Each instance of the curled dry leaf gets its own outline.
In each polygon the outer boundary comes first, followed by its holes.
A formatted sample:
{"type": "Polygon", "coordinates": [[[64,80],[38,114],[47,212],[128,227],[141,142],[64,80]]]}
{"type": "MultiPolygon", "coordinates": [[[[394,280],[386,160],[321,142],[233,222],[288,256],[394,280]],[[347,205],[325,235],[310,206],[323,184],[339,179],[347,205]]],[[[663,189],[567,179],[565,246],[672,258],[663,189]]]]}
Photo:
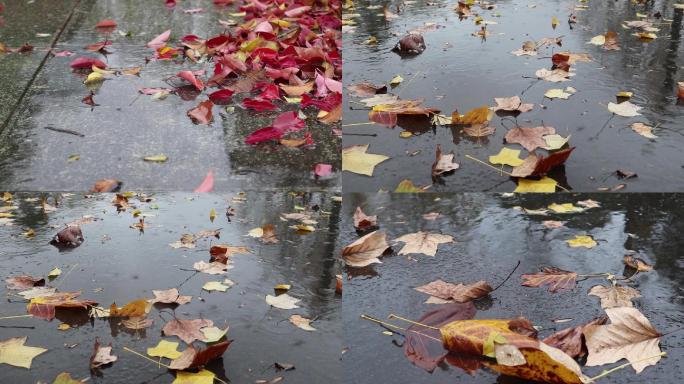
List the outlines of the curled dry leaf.
{"type": "Polygon", "coordinates": [[[623,259],[623,263],[629,267],[635,269],[639,272],[647,272],[653,269],[652,265],[649,264],[643,260],[639,258],[635,258],[634,256],[630,255],[624,255],[623,259]]]}
{"type": "Polygon", "coordinates": [[[267,295],[265,300],[267,304],[280,309],[289,310],[298,308],[300,307],[296,304],[302,300],[291,296],[286,293],[284,293],[277,296],[267,295]]]}
{"type": "Polygon", "coordinates": [[[115,304],[117,303],[112,303],[109,309],[109,313],[110,317],[140,317],[144,316],[149,312],[151,304],[145,299],[139,299],[130,302],[120,308],[115,304]]]}
{"type": "Polygon", "coordinates": [[[590,325],[583,332],[586,339],[586,344],[589,352],[586,364],[588,366],[595,366],[613,363],[625,358],[631,363],[635,371],[639,373],[648,366],[656,364],[661,359],[659,345],[661,334],[653,327],[645,316],[635,308],[629,307],[606,308],[606,312],[612,324],[604,325],[590,325]]]}
{"type": "Polygon", "coordinates": [[[374,263],[381,263],[379,258],[389,247],[389,246],[386,240],[386,234],[381,231],[374,231],[360,238],[343,248],[342,253],[342,257],[346,264],[347,265],[353,267],[364,267],[374,263]]]}
{"type": "Polygon", "coordinates": [[[120,189],[123,182],[115,179],[103,179],[95,182],[93,186],[90,191],[98,193],[103,192],[114,192],[120,189]]]}
{"type": "MultiPolygon", "coordinates": [[[[210,362],[222,356],[232,342],[232,339],[218,343],[209,345],[207,348],[199,350],[191,345],[181,353],[181,355],[170,363],[169,368],[175,370],[181,370],[200,367],[207,365],[210,362]]],[[[213,382],[214,373],[204,370],[199,373],[206,372],[211,375],[208,382],[213,382]]]]}
{"type": "Polygon", "coordinates": [[[641,296],[639,291],[630,287],[617,284],[613,284],[609,287],[602,285],[597,285],[592,287],[589,292],[589,295],[593,295],[599,297],[601,300],[601,308],[626,307],[633,307],[632,298],[637,298],[641,296]]]}
{"type": "Polygon", "coordinates": [[[310,324],[312,320],[310,319],[305,318],[299,315],[292,315],[289,319],[290,322],[299,328],[306,331],[316,331],[316,329],[310,325],[310,324]]]}
{"type": "Polygon", "coordinates": [[[576,285],[577,273],[560,269],[555,267],[543,267],[539,273],[533,274],[524,274],[520,277],[525,281],[520,285],[530,287],[539,287],[548,286],[549,292],[554,293],[565,290],[572,290],[576,285]]]}
{"type": "Polygon", "coordinates": [[[208,263],[204,261],[200,261],[193,264],[193,268],[201,272],[214,275],[225,274],[228,268],[226,264],[216,261],[208,263]]]}
{"type": "Polygon", "coordinates": [[[658,137],[652,133],[653,129],[654,128],[650,126],[643,123],[633,123],[631,126],[632,130],[639,134],[640,135],[650,139],[655,139],[658,137]]]}
{"type": "Polygon", "coordinates": [[[426,45],[423,37],[421,34],[411,33],[401,38],[392,50],[404,54],[420,54],[426,49],[426,45]]]}
{"type": "Polygon", "coordinates": [[[585,356],[587,353],[587,349],[583,335],[584,330],[589,326],[606,324],[608,320],[608,316],[601,316],[585,324],[565,329],[557,332],[542,340],[546,344],[561,350],[571,357],[576,358],[585,356]]]}
{"type": "Polygon", "coordinates": [[[348,87],[349,91],[355,96],[360,97],[371,97],[379,93],[383,93],[387,91],[387,86],[384,84],[375,84],[367,81],[362,83],[353,84],[348,87]]]}
{"type": "Polygon", "coordinates": [[[214,104],[211,100],[206,100],[199,103],[197,107],[194,108],[187,111],[187,116],[191,119],[194,124],[208,124],[213,121],[213,117],[212,108],[214,104]]]}
{"type": "Polygon", "coordinates": [[[25,290],[30,289],[34,287],[40,287],[45,285],[45,279],[43,278],[34,277],[27,275],[22,275],[18,276],[11,276],[6,279],[7,288],[13,290],[25,290]]]}
{"type": "Polygon", "coordinates": [[[420,231],[415,233],[404,235],[394,240],[396,242],[404,242],[405,244],[403,248],[399,251],[399,255],[415,253],[422,253],[429,256],[435,256],[438,248],[439,244],[453,242],[453,237],[449,235],[445,235],[436,233],[429,233],[420,231]]]}
{"type": "Polygon", "coordinates": [[[96,338],[94,346],[93,352],[90,358],[90,368],[93,369],[98,368],[104,365],[112,363],[117,360],[117,356],[111,355],[112,346],[111,343],[106,347],[101,346],[98,339],[96,338]]]}
{"type": "Polygon", "coordinates": [[[76,226],[68,226],[60,231],[53,239],[53,243],[60,246],[69,247],[76,247],[80,245],[84,240],[84,238],[80,226],[74,225],[76,226]]]}
{"type": "Polygon", "coordinates": [[[444,155],[442,154],[440,145],[438,144],[436,148],[436,157],[434,162],[432,166],[432,177],[436,177],[445,173],[453,171],[459,168],[459,164],[453,162],[454,156],[455,156],[453,152],[449,154],[444,155]]]}
{"type": "Polygon", "coordinates": [[[377,216],[369,216],[364,213],[361,207],[357,207],[353,216],[354,226],[357,229],[355,230],[363,232],[378,227],[377,222],[377,216]]]}

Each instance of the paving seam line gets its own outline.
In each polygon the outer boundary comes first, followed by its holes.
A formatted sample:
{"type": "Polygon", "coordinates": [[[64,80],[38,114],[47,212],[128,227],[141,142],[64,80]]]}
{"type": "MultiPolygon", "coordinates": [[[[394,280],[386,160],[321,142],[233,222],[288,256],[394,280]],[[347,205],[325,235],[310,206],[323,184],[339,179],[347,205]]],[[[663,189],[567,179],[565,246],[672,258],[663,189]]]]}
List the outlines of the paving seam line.
{"type": "Polygon", "coordinates": [[[5,120],[0,127],[0,135],[3,134],[16,112],[20,107],[29,90],[32,86],[51,54],[62,34],[72,18],[76,10],[80,4],[81,0],[76,0],[72,9],[62,25],[58,30],[50,45],[48,50],[36,69],[34,73],[29,80],[23,91],[10,111],[5,120]]]}

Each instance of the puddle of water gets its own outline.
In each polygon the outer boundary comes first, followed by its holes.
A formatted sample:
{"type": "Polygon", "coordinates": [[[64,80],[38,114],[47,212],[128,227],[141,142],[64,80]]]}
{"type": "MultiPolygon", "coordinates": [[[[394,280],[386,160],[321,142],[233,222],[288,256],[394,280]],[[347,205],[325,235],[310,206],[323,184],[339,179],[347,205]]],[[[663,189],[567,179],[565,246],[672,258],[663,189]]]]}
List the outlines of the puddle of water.
{"type": "MultiPolygon", "coordinates": [[[[126,382],[136,376],[136,382],[169,383],[174,377],[169,371],[123,350],[125,346],[142,353],[161,339],[161,328],[174,315],[182,319],[201,318],[212,319],[217,326],[229,325],[228,338],[234,341],[221,359],[207,367],[225,381],[244,383],[284,376],[287,382],[310,383],[312,378],[327,383],[340,378],[339,352],[341,347],[340,297],[335,294],[336,244],[340,204],[332,201],[332,194],[314,193],[300,197],[284,194],[248,194],[246,203],[235,203],[230,195],[166,193],[156,194],[152,203],[135,203],[140,210],[155,215],[146,219],[148,227],[143,234],[128,227],[138,221],[130,212],[118,213],[110,203],[113,195],[105,194],[90,198],[75,195],[65,198],[58,210],[47,215],[35,207],[38,203],[23,200],[40,194],[15,194],[16,216],[13,226],[0,226],[0,238],[6,239],[0,252],[1,280],[18,273],[44,277],[54,266],[62,269],[62,276],[50,284],[59,284],[60,291],[82,291],[82,296],[107,306],[114,301],[121,305],[134,299],[153,297],[151,290],[178,287],[181,294],[193,296],[192,302],[174,309],[154,307],[148,317],[154,320],[153,327],[135,333],[107,320],[88,320],[86,316],[67,316],[69,312],[58,312],[58,318],[50,322],[31,318],[2,320],[1,339],[28,335],[27,345],[44,347],[49,351],[35,358],[31,370],[7,366],[3,367],[2,382],[51,382],[63,370],[78,378],[89,377],[88,362],[96,336],[105,344],[112,342],[118,359],[111,367],[103,369],[101,378],[93,377],[92,382],[126,382]],[[192,263],[208,259],[209,240],[199,240],[196,249],[172,249],[169,244],[178,240],[182,234],[221,228],[221,238],[211,242],[248,246],[253,254],[233,255],[234,268],[224,276],[237,283],[226,292],[206,292],[200,288],[208,281],[222,281],[224,277],[192,273],[192,263]],[[78,248],[61,252],[48,243],[61,225],[91,214],[101,220],[82,226],[86,241],[78,248]],[[293,212],[296,206],[320,206],[315,233],[298,234],[279,218],[281,214],[293,212]],[[292,284],[291,295],[302,299],[299,309],[285,311],[265,304],[265,295],[272,294],[275,284],[292,284]],[[244,236],[249,230],[267,223],[275,224],[278,244],[262,244],[256,239],[244,236]],[[295,327],[287,320],[292,313],[316,319],[312,324],[318,331],[309,333],[295,327]],[[274,362],[293,363],[297,369],[287,372],[274,372],[274,362]],[[27,228],[35,229],[35,237],[29,240],[20,235],[27,228]],[[76,327],[66,331],[56,330],[62,320],[76,327]],[[229,205],[237,211],[230,221],[223,214],[229,205]],[[212,207],[219,214],[212,224],[208,219],[212,207]],[[35,327],[29,330],[11,326],[35,327]]],[[[6,298],[0,306],[2,316],[26,313],[26,303],[3,287],[6,298]]],[[[174,337],[164,337],[170,341],[179,341],[174,337]]]]}
{"type": "MultiPolygon", "coordinates": [[[[503,197],[491,194],[425,195],[381,194],[370,195],[352,194],[346,196],[343,207],[340,240],[345,246],[357,238],[351,218],[356,207],[360,205],[366,214],[377,215],[380,228],[387,232],[387,240],[420,230],[453,235],[455,243],[441,244],[435,258],[423,255],[397,256],[401,244],[393,247],[395,254],[381,258],[382,263],[365,270],[346,269],[343,314],[344,346],[349,349],[342,360],[347,382],[362,383],[394,382],[429,383],[475,383],[512,382],[499,379],[492,371],[480,370],[473,377],[456,368],[444,366],[429,374],[406,359],[403,350],[392,343],[404,341],[398,336],[390,337],[382,334],[383,329],[358,317],[364,313],[384,320],[391,312],[415,320],[436,305],[423,304],[428,296],[412,289],[440,278],[446,281],[468,283],[484,280],[495,286],[502,282],[520,259],[520,265],[511,278],[493,294],[491,302],[478,304],[477,319],[525,317],[541,328],[540,335],[544,337],[558,330],[583,323],[603,314],[599,300],[586,292],[599,280],[580,281],[574,291],[551,294],[544,289],[522,287],[519,275],[535,272],[542,266],[553,266],[580,273],[610,272],[621,275],[623,271],[622,256],[628,250],[638,251],[639,256],[654,266],[654,271],[637,276],[634,287],[643,295],[634,304],[660,332],[666,333],[679,328],[684,317],[684,259],[680,251],[684,244],[680,235],[684,227],[683,196],[662,194],[531,196],[503,197]],[[526,215],[513,207],[520,206],[530,209],[544,208],[551,203],[575,202],[589,198],[599,201],[602,207],[575,214],[540,216],[526,215]],[[600,244],[591,250],[570,248],[563,241],[582,233],[591,234],[600,244]],[[545,220],[566,220],[565,228],[548,230],[541,224],[545,220]],[[422,213],[439,212],[442,216],[434,221],[423,220],[422,213]],[[557,324],[551,320],[571,318],[573,322],[557,324]]],[[[604,383],[679,382],[671,373],[680,370],[683,362],[684,334],[677,332],[662,338],[661,347],[669,357],[638,375],[629,367],[598,381],[604,383]]],[[[598,375],[605,367],[584,367],[584,372],[590,376],[598,375]]]]}
{"type": "MultiPolygon", "coordinates": [[[[399,18],[386,22],[381,10],[367,10],[368,1],[357,1],[356,32],[344,34],[345,84],[354,84],[365,80],[388,83],[394,76],[401,75],[405,81],[392,91],[404,99],[425,99],[425,105],[439,109],[448,116],[456,109],[462,113],[482,105],[495,105],[493,98],[521,95],[524,102],[545,105],[516,117],[519,126],[553,126],[560,135],[572,135],[571,144],[577,147],[563,169],[553,173],[552,177],[576,191],[596,191],[599,187],[616,185],[621,182],[609,174],[618,169],[628,169],[638,173],[638,178],[627,181],[627,191],[678,191],[684,189],[684,170],[680,149],[684,141],[684,106],[676,99],[676,82],[683,80],[680,72],[684,65],[681,41],[682,10],[675,12],[672,1],[656,1],[645,7],[625,2],[590,2],[590,11],[577,11],[578,22],[571,31],[566,21],[575,6],[575,1],[559,0],[531,4],[526,1],[497,1],[497,10],[482,12],[485,19],[499,23],[489,27],[490,36],[484,41],[471,35],[480,29],[473,22],[473,17],[460,21],[452,8],[455,2],[439,1],[417,1],[405,7],[399,18]],[[576,74],[570,82],[554,83],[525,78],[541,68],[550,68],[552,49],[541,50],[538,57],[517,57],[509,53],[520,48],[524,41],[563,36],[561,50],[591,54],[593,62],[575,64],[576,74]],[[652,14],[658,11],[673,25],[659,24],[658,38],[650,43],[642,42],[621,26],[623,21],[637,19],[636,12],[652,14]],[[403,58],[390,50],[402,35],[427,23],[436,23],[441,28],[423,34],[428,48],[418,56],[403,58]],[[613,117],[606,107],[619,91],[634,91],[632,102],[642,107],[642,115],[635,118],[613,117]],[[621,51],[606,51],[587,43],[592,37],[608,30],[618,32],[621,51]],[[659,126],[658,139],[651,141],[633,132],[629,127],[634,121],[659,126]],[[550,100],[543,96],[548,89],[575,87],[579,91],[567,100],[550,100]],[[370,36],[377,37],[377,45],[360,44],[370,36]],[[562,23],[554,30],[550,20],[556,15],[562,23]]],[[[513,180],[464,157],[468,154],[485,161],[501,149],[506,131],[515,125],[515,121],[495,116],[491,123],[497,131],[486,139],[470,138],[461,133],[459,128],[439,127],[433,131],[428,123],[404,124],[403,128],[424,133],[408,139],[399,138],[402,127],[391,129],[376,125],[344,127],[346,133],[376,134],[376,137],[344,135],[343,146],[370,143],[369,152],[392,157],[377,166],[373,178],[346,172],[344,176],[344,191],[393,190],[402,179],[410,179],[417,185],[431,184],[431,168],[437,143],[445,154],[454,150],[460,169],[431,188],[435,191],[512,191],[515,187],[513,180]],[[417,156],[406,155],[420,150],[417,156]]],[[[350,110],[359,106],[352,97],[345,97],[344,124],[368,122],[367,110],[350,110]]],[[[519,145],[506,145],[518,149],[519,145]]]]}

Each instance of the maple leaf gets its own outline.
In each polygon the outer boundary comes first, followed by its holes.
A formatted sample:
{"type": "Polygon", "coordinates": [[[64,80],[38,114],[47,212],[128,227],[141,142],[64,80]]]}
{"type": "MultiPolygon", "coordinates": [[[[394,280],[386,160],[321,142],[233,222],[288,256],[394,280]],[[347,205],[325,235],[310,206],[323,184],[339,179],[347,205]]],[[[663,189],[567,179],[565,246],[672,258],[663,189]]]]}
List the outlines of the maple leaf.
{"type": "Polygon", "coordinates": [[[444,300],[452,300],[456,302],[463,303],[477,299],[488,295],[493,289],[487,282],[482,280],[472,284],[458,284],[448,283],[439,279],[422,286],[414,288],[416,290],[444,300]]]}
{"type": "Polygon", "coordinates": [[[266,303],[274,307],[287,310],[299,308],[300,307],[296,304],[302,300],[291,296],[286,293],[277,296],[267,295],[265,299],[266,303]]]}
{"type": "Polygon", "coordinates": [[[201,272],[214,275],[223,274],[227,273],[228,266],[226,264],[216,261],[208,263],[204,261],[200,261],[193,264],[193,268],[201,272]]]}
{"type": "Polygon", "coordinates": [[[117,307],[116,303],[112,303],[109,310],[110,317],[136,317],[145,316],[149,312],[150,306],[146,299],[139,299],[130,302],[125,305],[121,308],[117,307]]]}
{"type": "Polygon", "coordinates": [[[21,275],[19,276],[13,276],[9,277],[5,280],[7,284],[7,288],[13,290],[26,290],[35,287],[45,286],[45,278],[39,278],[26,275],[21,275]]]}
{"type": "Polygon", "coordinates": [[[136,317],[130,317],[121,321],[123,326],[129,329],[137,330],[146,328],[151,327],[154,321],[143,316],[136,317]]]}
{"type": "Polygon", "coordinates": [[[399,251],[399,255],[415,253],[422,253],[429,256],[435,256],[438,248],[439,244],[453,242],[453,237],[449,235],[445,235],[436,233],[429,233],[420,231],[418,232],[404,235],[394,240],[396,242],[404,242],[405,244],[403,248],[399,251]]]}
{"type": "Polygon", "coordinates": [[[191,119],[194,124],[210,124],[213,120],[212,108],[214,104],[211,100],[206,100],[199,103],[198,106],[187,111],[187,116],[191,119]]]}
{"type": "Polygon", "coordinates": [[[654,268],[649,264],[640,258],[636,258],[631,255],[624,255],[623,259],[623,263],[627,266],[634,269],[639,272],[647,272],[652,270],[654,268]]]}
{"type": "Polygon", "coordinates": [[[640,292],[633,288],[626,286],[616,284],[612,284],[609,288],[603,285],[597,285],[592,287],[589,292],[589,295],[593,295],[599,297],[601,300],[601,304],[602,308],[625,307],[632,307],[633,305],[631,299],[641,297],[640,292]]]}
{"type": "Polygon", "coordinates": [[[453,171],[459,168],[459,164],[453,162],[454,156],[453,152],[449,154],[444,155],[442,154],[440,145],[438,144],[436,148],[436,157],[434,162],[432,166],[432,176],[433,178],[442,174],[453,171]]]}
{"type": "Polygon", "coordinates": [[[305,318],[299,315],[292,315],[289,319],[290,322],[299,328],[306,331],[316,331],[316,329],[310,325],[310,324],[312,320],[310,319],[305,318]]]}
{"type": "Polygon", "coordinates": [[[24,345],[27,339],[27,335],[23,337],[16,337],[0,341],[0,364],[5,363],[14,366],[30,369],[32,361],[35,357],[47,351],[47,349],[36,347],[29,347],[24,345]]]}
{"type": "Polygon", "coordinates": [[[387,91],[387,86],[384,84],[375,84],[368,81],[350,85],[347,87],[352,94],[358,97],[371,97],[379,93],[383,93],[387,91]]]}
{"type": "Polygon", "coordinates": [[[172,288],[165,290],[151,290],[155,297],[148,300],[151,303],[157,303],[178,304],[180,305],[189,303],[193,296],[181,296],[177,288],[172,288]]]}
{"type": "Polygon", "coordinates": [[[519,158],[520,150],[514,150],[503,147],[497,155],[489,156],[489,162],[493,164],[509,165],[515,167],[520,166],[525,161],[519,158]]]}
{"type": "Polygon", "coordinates": [[[500,110],[513,112],[515,111],[522,112],[526,112],[530,111],[534,108],[534,104],[526,103],[528,104],[523,104],[521,98],[518,96],[512,96],[514,97],[497,98],[493,98],[498,105],[492,108],[495,112],[500,110]]]}
{"type": "Polygon", "coordinates": [[[152,357],[163,357],[171,359],[175,359],[181,356],[181,352],[177,350],[179,343],[177,342],[171,342],[164,340],[160,340],[157,346],[151,348],[147,348],[147,354],[152,357]]]}
{"type": "Polygon", "coordinates": [[[589,352],[586,363],[587,367],[613,363],[623,358],[628,360],[638,374],[648,366],[656,364],[661,359],[659,344],[661,334],[655,330],[646,317],[636,309],[631,307],[614,307],[605,310],[612,324],[606,325],[595,325],[587,327],[583,333],[586,339],[586,344],[589,352]]]}
{"type": "Polygon", "coordinates": [[[576,285],[577,273],[563,270],[555,267],[543,267],[539,273],[533,274],[524,274],[520,277],[525,280],[521,285],[531,287],[537,287],[548,286],[549,292],[554,293],[565,290],[572,290],[576,285]]]}
{"type": "Polygon", "coordinates": [[[118,359],[117,356],[111,355],[112,346],[111,343],[106,347],[101,346],[98,339],[96,338],[92,354],[90,358],[90,369],[95,369],[100,367],[104,365],[110,364],[114,362],[118,359]]]}
{"type": "Polygon", "coordinates": [[[504,138],[507,143],[517,143],[521,145],[526,149],[531,152],[540,147],[546,147],[546,142],[541,138],[545,135],[555,134],[555,129],[552,127],[540,126],[542,127],[535,127],[531,128],[519,127],[513,128],[507,132],[504,138]]]}
{"type": "Polygon", "coordinates": [[[182,355],[173,360],[170,365],[170,369],[182,370],[184,369],[201,367],[206,365],[213,360],[222,356],[232,342],[232,339],[218,343],[209,345],[207,348],[199,350],[191,345],[180,354],[182,355]]]}
{"type": "Polygon", "coordinates": [[[174,319],[165,324],[162,331],[165,336],[177,336],[186,343],[189,344],[196,340],[200,340],[204,338],[204,336],[200,330],[201,328],[213,326],[213,321],[206,319],[194,319],[190,320],[174,319]]]}
{"type": "Polygon", "coordinates": [[[345,148],[342,151],[342,170],[364,175],[372,176],[375,166],[389,158],[388,156],[366,153],[370,144],[366,144],[364,145],[356,145],[345,148]]]}

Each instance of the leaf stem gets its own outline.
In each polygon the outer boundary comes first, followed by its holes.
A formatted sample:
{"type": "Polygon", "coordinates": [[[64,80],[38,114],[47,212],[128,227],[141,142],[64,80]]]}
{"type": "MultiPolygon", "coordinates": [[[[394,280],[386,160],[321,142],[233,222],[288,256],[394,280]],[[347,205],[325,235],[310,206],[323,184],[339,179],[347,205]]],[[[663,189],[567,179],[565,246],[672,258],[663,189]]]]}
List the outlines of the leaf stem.
{"type": "Polygon", "coordinates": [[[0,320],[10,319],[21,318],[29,317],[33,317],[32,315],[28,314],[26,315],[18,315],[10,316],[0,317],[0,320]]]}
{"type": "Polygon", "coordinates": [[[659,357],[663,357],[667,355],[667,352],[661,352],[660,354],[641,359],[623,364],[608,370],[604,370],[603,372],[596,376],[588,379],[590,383],[595,381],[612,373],[632,365],[636,363],[645,361],[653,359],[659,357]]]}
{"type": "Polygon", "coordinates": [[[390,314],[389,316],[388,314],[388,319],[395,319],[395,318],[409,323],[415,325],[435,330],[439,330],[439,328],[420,323],[409,319],[404,318],[394,314],[390,314]]]}

